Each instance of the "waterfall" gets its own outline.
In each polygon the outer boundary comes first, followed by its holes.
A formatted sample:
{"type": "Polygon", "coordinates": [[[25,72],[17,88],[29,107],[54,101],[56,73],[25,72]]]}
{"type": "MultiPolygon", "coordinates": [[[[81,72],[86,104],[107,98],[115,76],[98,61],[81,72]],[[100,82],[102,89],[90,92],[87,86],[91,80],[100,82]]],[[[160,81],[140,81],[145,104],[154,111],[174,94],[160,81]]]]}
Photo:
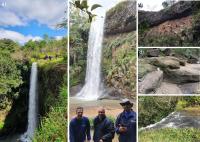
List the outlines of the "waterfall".
{"type": "Polygon", "coordinates": [[[28,127],[26,132],[21,136],[20,140],[23,142],[31,142],[31,138],[34,136],[34,132],[37,126],[37,63],[33,63],[32,65],[31,72],[30,84],[29,95],[29,100],[28,117],[28,127]]]}
{"type": "Polygon", "coordinates": [[[87,57],[87,64],[86,73],[85,84],[81,90],[76,96],[79,98],[87,100],[96,100],[101,94],[100,88],[101,80],[100,74],[101,72],[101,62],[102,46],[104,27],[104,25],[105,13],[104,16],[100,17],[98,17],[92,21],[90,28],[88,44],[87,57]]]}

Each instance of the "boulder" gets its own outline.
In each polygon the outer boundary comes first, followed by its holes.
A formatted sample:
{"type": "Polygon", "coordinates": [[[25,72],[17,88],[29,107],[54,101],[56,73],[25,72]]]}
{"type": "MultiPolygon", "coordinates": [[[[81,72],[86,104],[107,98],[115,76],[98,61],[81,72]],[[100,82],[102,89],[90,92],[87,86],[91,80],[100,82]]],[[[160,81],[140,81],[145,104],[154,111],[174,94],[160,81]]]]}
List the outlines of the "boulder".
{"type": "Polygon", "coordinates": [[[159,88],[157,89],[155,94],[182,94],[182,92],[178,85],[173,83],[166,82],[162,82],[159,88]]]}
{"type": "Polygon", "coordinates": [[[196,82],[194,83],[187,83],[179,85],[180,89],[182,90],[183,94],[200,94],[200,89],[199,91],[200,87],[200,82],[196,82]]]}
{"type": "Polygon", "coordinates": [[[150,57],[158,57],[160,55],[160,51],[157,47],[157,49],[148,49],[147,52],[147,56],[150,57]]]}
{"type": "Polygon", "coordinates": [[[182,66],[183,64],[181,63],[183,62],[178,59],[179,58],[174,57],[169,56],[165,57],[157,57],[149,58],[150,64],[154,65],[155,66],[159,67],[165,70],[165,69],[169,68],[170,69],[179,69],[181,64],[182,66]]]}
{"type": "MultiPolygon", "coordinates": [[[[177,83],[183,83],[196,82],[200,82],[200,68],[199,68],[195,66],[191,65],[188,65],[180,67],[180,69],[168,69],[167,74],[171,79],[172,80],[176,82],[177,83]]],[[[200,65],[198,65],[199,67],[200,67],[200,65]]]]}
{"type": "Polygon", "coordinates": [[[147,25],[151,27],[154,26],[156,26],[166,21],[171,20],[177,19],[191,15],[198,2],[196,1],[180,1],[176,3],[175,4],[168,8],[166,8],[157,12],[149,11],[139,11],[138,14],[139,17],[138,22],[139,25],[147,25]]]}
{"type": "Polygon", "coordinates": [[[154,71],[158,70],[157,69],[156,67],[148,63],[149,62],[145,59],[138,59],[138,79],[140,79],[144,77],[147,73],[154,71]]]}
{"type": "Polygon", "coordinates": [[[144,94],[155,93],[156,89],[157,88],[159,87],[163,79],[163,71],[159,71],[161,70],[157,71],[154,71],[150,73],[147,74],[141,82],[139,82],[139,86],[138,86],[139,88],[138,89],[140,94],[144,94]]]}
{"type": "Polygon", "coordinates": [[[136,1],[125,1],[118,4],[107,12],[104,26],[104,31],[106,35],[116,34],[119,33],[130,32],[136,30],[136,1]]]}

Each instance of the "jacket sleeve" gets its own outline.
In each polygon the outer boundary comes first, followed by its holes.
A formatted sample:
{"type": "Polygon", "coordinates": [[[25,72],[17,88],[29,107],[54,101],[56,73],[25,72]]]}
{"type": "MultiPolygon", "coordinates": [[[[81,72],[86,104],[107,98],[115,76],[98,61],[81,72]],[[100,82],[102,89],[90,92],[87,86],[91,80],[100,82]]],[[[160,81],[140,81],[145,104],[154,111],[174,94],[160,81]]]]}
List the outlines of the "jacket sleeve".
{"type": "MultiPolygon", "coordinates": [[[[90,123],[88,119],[87,120],[87,126],[86,130],[87,140],[91,140],[90,129],[90,123]]],[[[70,140],[70,142],[71,142],[71,141],[70,140]]]]}
{"type": "Polygon", "coordinates": [[[94,118],[93,121],[94,132],[93,137],[93,142],[95,138],[95,132],[96,122],[96,118],[94,118]]]}
{"type": "Polygon", "coordinates": [[[116,120],[115,125],[115,132],[118,134],[120,134],[119,130],[120,124],[120,118],[121,120],[120,116],[121,115],[119,115],[116,120]]]}
{"type": "Polygon", "coordinates": [[[115,132],[114,125],[112,122],[109,122],[106,124],[107,126],[106,125],[108,133],[106,135],[102,136],[102,140],[106,141],[107,140],[113,139],[114,137],[115,132]]]}
{"type": "Polygon", "coordinates": [[[73,123],[71,121],[69,127],[70,132],[69,136],[70,134],[70,142],[75,142],[74,138],[74,134],[73,123]]]}

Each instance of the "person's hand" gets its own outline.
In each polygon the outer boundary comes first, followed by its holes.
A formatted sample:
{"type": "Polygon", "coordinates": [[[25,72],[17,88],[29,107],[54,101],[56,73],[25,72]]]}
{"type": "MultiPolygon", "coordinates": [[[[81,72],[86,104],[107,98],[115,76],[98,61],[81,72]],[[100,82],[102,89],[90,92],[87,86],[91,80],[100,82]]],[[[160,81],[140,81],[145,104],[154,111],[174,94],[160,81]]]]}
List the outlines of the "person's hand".
{"type": "Polygon", "coordinates": [[[127,127],[124,127],[120,126],[119,128],[119,132],[123,133],[127,131],[127,127]]]}
{"type": "Polygon", "coordinates": [[[99,142],[103,142],[102,138],[101,140],[100,138],[99,142]]]}

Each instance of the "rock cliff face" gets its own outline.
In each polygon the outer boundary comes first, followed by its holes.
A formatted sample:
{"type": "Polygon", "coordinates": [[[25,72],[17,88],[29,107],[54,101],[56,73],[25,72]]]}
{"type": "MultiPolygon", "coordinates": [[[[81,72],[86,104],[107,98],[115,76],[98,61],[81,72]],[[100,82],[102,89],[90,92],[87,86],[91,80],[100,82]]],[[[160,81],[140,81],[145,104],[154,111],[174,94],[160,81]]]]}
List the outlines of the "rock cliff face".
{"type": "Polygon", "coordinates": [[[106,15],[105,23],[104,28],[106,36],[107,35],[121,33],[128,32],[132,31],[136,29],[136,2],[134,1],[125,1],[120,3],[108,11],[106,15]]]}
{"type": "Polygon", "coordinates": [[[38,79],[38,87],[39,93],[38,91],[39,99],[39,113],[42,117],[45,113],[47,113],[50,106],[56,103],[55,102],[55,101],[59,94],[60,88],[63,84],[64,80],[64,76],[66,73],[67,68],[67,64],[56,64],[54,65],[49,65],[42,67],[39,68],[38,79]]]}
{"type": "Polygon", "coordinates": [[[150,27],[159,25],[160,24],[166,21],[170,20],[179,19],[183,17],[185,17],[191,15],[193,11],[196,6],[194,2],[190,1],[181,1],[177,3],[170,7],[157,12],[145,11],[139,11],[138,14],[138,24],[144,24],[144,23],[149,25],[150,27]]]}
{"type": "Polygon", "coordinates": [[[200,25],[198,20],[200,19],[200,2],[198,1],[179,1],[173,5],[157,12],[147,11],[139,11],[138,13],[139,35],[139,46],[193,46],[198,46],[200,45],[199,41],[199,37],[200,25]]]}
{"type": "Polygon", "coordinates": [[[135,30],[136,26],[136,2],[126,1],[120,3],[107,12],[106,16],[105,27],[105,35],[103,45],[102,69],[103,73],[103,78],[105,86],[107,90],[107,94],[113,99],[113,97],[128,97],[133,98],[135,97],[136,89],[136,51],[135,46],[136,48],[136,34],[135,30]]]}

